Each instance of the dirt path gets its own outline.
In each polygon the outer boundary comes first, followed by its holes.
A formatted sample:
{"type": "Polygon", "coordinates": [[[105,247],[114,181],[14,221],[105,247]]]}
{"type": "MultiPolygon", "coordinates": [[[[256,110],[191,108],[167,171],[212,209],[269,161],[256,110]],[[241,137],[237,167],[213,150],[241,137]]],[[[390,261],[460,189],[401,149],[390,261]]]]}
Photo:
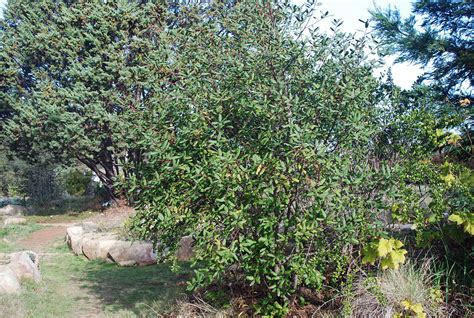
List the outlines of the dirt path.
{"type": "Polygon", "coordinates": [[[51,226],[49,226],[33,233],[27,237],[19,241],[18,244],[21,248],[31,250],[36,252],[40,254],[42,253],[61,237],[65,235],[67,226],[71,225],[74,223],[68,224],[63,223],[61,224],[47,224],[51,226]]]}
{"type": "MultiPolygon", "coordinates": [[[[51,253],[48,251],[54,246],[60,244],[66,244],[61,242],[65,236],[67,227],[77,224],[77,222],[66,222],[64,223],[37,223],[46,227],[32,233],[26,237],[16,242],[19,248],[33,251],[40,255],[43,272],[43,281],[50,287],[54,287],[55,292],[67,298],[74,299],[74,307],[77,307],[77,311],[67,316],[78,318],[89,317],[105,317],[102,312],[103,303],[95,297],[91,290],[80,281],[69,268],[62,268],[65,263],[64,256],[73,258],[73,254],[61,252],[59,253],[55,252],[51,253]],[[49,273],[44,273],[45,269],[49,273]]],[[[50,317],[57,317],[53,313],[50,317]]],[[[0,309],[0,317],[2,317],[0,309]]]]}
{"type": "MultiPolygon", "coordinates": [[[[171,272],[168,265],[162,264],[144,267],[122,267],[100,262],[89,261],[82,257],[74,256],[68,249],[64,240],[67,227],[92,220],[102,226],[104,222],[115,224],[121,222],[127,215],[123,212],[123,216],[119,214],[58,223],[51,222],[38,224],[45,226],[14,242],[14,248],[32,250],[40,255],[40,268],[42,276],[41,284],[23,288],[23,297],[9,309],[16,314],[5,317],[12,318],[38,317],[85,318],[125,318],[142,317],[144,314],[154,316],[154,310],[149,305],[157,306],[157,310],[165,310],[174,304],[176,300],[185,297],[184,277],[171,272]]],[[[0,301],[0,318],[4,317],[4,310],[0,301]]]]}

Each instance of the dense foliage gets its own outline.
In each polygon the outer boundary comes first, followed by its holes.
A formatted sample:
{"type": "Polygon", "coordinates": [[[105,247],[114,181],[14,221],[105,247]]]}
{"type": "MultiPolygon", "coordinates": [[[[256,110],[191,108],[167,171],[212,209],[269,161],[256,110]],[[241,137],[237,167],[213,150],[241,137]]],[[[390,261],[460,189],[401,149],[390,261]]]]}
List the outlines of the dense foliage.
{"type": "MultiPolygon", "coordinates": [[[[422,84],[403,92],[389,81],[384,82],[371,74],[379,62],[371,59],[369,34],[353,35],[341,33],[335,20],[332,34],[321,33],[314,22],[319,19],[315,0],[298,7],[287,1],[219,1],[198,5],[145,1],[40,1],[10,0],[0,27],[0,110],[9,117],[1,127],[6,145],[21,156],[38,162],[30,173],[42,182],[55,178],[50,161],[68,162],[75,158],[97,174],[114,195],[118,185],[137,206],[137,213],[130,223],[134,235],[157,242],[163,256],[172,260],[182,235],[191,235],[195,242],[194,275],[189,287],[198,290],[223,281],[257,298],[256,313],[280,317],[305,296],[305,291],[351,290],[351,284],[365,262],[385,270],[396,270],[415,253],[446,259],[446,281],[472,282],[474,211],[470,98],[453,98],[460,83],[471,80],[470,48],[461,25],[467,19],[461,9],[441,14],[432,2],[416,1],[416,13],[427,14],[424,34],[414,28],[413,20],[402,22],[396,12],[375,11],[376,29],[387,47],[402,53],[402,59],[434,63],[433,77],[452,94],[422,84]],[[435,23],[444,30],[453,29],[468,57],[460,60],[435,50],[443,43],[450,47],[448,32],[434,36],[435,23]],[[415,232],[413,239],[403,237],[395,227],[408,224],[415,232]],[[431,43],[427,52],[420,50],[420,40],[431,43]]],[[[69,194],[82,194],[90,176],[73,169],[64,175],[69,194]]],[[[426,314],[421,304],[410,298],[396,304],[405,313],[426,314]]],[[[38,183],[24,189],[46,189],[51,196],[58,192],[38,183]]],[[[451,10],[451,4],[438,3],[451,10]]]]}
{"type": "Polygon", "coordinates": [[[120,173],[126,174],[142,162],[142,152],[133,132],[140,132],[138,117],[146,110],[163,73],[159,66],[163,58],[155,53],[162,24],[160,3],[137,1],[34,1],[10,0],[0,22],[0,104],[10,119],[3,123],[4,142],[19,155],[34,160],[39,156],[46,154],[56,161],[62,162],[75,158],[95,172],[113,195],[113,178],[120,173]]]}
{"type": "Polygon", "coordinates": [[[0,197],[20,197],[24,195],[23,189],[24,181],[24,176],[22,172],[28,167],[27,163],[17,158],[7,156],[7,151],[0,146],[0,197]]]}
{"type": "Polygon", "coordinates": [[[88,189],[91,184],[92,172],[88,171],[84,171],[76,167],[72,167],[63,170],[61,174],[61,178],[64,185],[65,190],[69,195],[80,196],[86,195],[88,189]]]}
{"type": "Polygon", "coordinates": [[[308,4],[309,12],[287,5],[257,5],[250,1],[242,1],[230,9],[218,3],[210,6],[204,18],[197,10],[184,10],[181,15],[192,24],[171,33],[179,48],[174,54],[173,66],[179,67],[179,80],[165,90],[154,106],[153,133],[144,141],[149,153],[146,169],[131,182],[131,193],[136,195],[141,210],[135,220],[135,230],[144,236],[159,239],[163,246],[173,249],[183,234],[190,234],[195,238],[196,258],[196,275],[192,283],[193,288],[203,287],[226,277],[232,268],[237,270],[237,280],[245,286],[254,286],[266,296],[260,306],[262,313],[282,314],[294,300],[301,287],[321,288],[325,284],[339,283],[359,254],[358,246],[377,234],[377,220],[383,211],[384,184],[389,173],[377,156],[373,136],[378,132],[377,115],[380,98],[378,81],[371,75],[372,67],[364,52],[366,38],[356,39],[337,31],[331,35],[320,34],[317,30],[303,29],[313,7],[308,4]],[[302,32],[307,32],[309,37],[301,37],[302,32]]]}

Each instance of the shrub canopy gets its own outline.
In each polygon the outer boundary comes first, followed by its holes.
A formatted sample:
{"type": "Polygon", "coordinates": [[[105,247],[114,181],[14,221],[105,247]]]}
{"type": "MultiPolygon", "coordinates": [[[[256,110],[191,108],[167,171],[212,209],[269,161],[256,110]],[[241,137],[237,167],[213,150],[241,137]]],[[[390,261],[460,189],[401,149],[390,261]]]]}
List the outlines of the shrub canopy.
{"type": "Polygon", "coordinates": [[[252,1],[241,1],[231,8],[217,1],[207,7],[205,16],[195,6],[181,11],[178,18],[191,22],[184,28],[178,28],[169,32],[174,41],[170,64],[178,69],[178,80],[166,88],[153,106],[152,131],[143,142],[149,151],[146,165],[138,178],[132,178],[127,185],[131,194],[136,196],[140,209],[133,226],[143,237],[159,239],[163,246],[174,248],[183,234],[192,234],[196,241],[196,275],[191,286],[202,287],[226,277],[230,268],[238,268],[240,282],[248,286],[255,286],[268,296],[259,309],[264,313],[281,314],[285,311],[284,304],[293,302],[298,289],[303,286],[318,288],[327,283],[339,281],[358,252],[354,247],[368,240],[377,226],[375,222],[383,207],[384,184],[388,174],[376,153],[376,142],[378,105],[382,97],[378,81],[371,75],[373,63],[365,55],[366,37],[356,38],[337,31],[328,36],[305,26],[315,7],[310,4],[302,9],[281,2],[258,4],[252,1]]]}

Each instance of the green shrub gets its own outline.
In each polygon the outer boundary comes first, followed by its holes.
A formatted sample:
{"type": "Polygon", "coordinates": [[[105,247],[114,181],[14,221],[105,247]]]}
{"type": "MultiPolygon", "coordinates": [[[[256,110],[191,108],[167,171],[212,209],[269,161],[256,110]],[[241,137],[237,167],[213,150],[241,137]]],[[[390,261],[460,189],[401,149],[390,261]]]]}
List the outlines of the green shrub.
{"type": "Polygon", "coordinates": [[[82,171],[76,168],[70,168],[65,171],[63,175],[64,185],[66,190],[68,194],[76,196],[80,196],[85,195],[89,185],[91,181],[92,172],[88,171],[82,171]]]}
{"type": "Polygon", "coordinates": [[[61,199],[63,194],[64,190],[59,180],[57,171],[55,166],[41,163],[37,163],[26,168],[23,172],[23,180],[24,178],[23,190],[27,197],[29,204],[40,206],[45,206],[49,205],[54,201],[61,199]]]}
{"type": "Polygon", "coordinates": [[[21,197],[24,195],[23,188],[24,180],[23,175],[23,171],[28,167],[27,163],[15,157],[10,158],[7,156],[7,152],[4,148],[0,146],[0,196],[11,197],[21,197]]]}
{"type": "Polygon", "coordinates": [[[342,281],[353,260],[359,256],[359,245],[378,235],[377,217],[385,209],[382,200],[389,172],[377,158],[373,136],[377,131],[377,105],[380,101],[379,84],[371,74],[373,65],[364,53],[366,38],[356,38],[336,31],[331,36],[303,29],[315,6],[308,5],[307,11],[279,2],[256,5],[254,1],[241,1],[228,7],[216,1],[204,12],[190,9],[181,11],[179,18],[191,22],[187,27],[170,30],[170,68],[175,68],[180,78],[173,83],[162,85],[163,91],[156,94],[154,113],[149,116],[151,130],[145,131],[142,143],[150,150],[144,167],[125,185],[138,202],[139,210],[131,227],[143,237],[156,239],[173,252],[181,235],[190,234],[195,238],[195,275],[190,287],[200,288],[229,277],[232,268],[238,274],[232,278],[265,294],[256,308],[259,314],[282,316],[296,300],[299,288],[304,286],[319,289],[325,284],[337,284],[342,281]],[[309,37],[300,37],[305,31],[309,37]]]}

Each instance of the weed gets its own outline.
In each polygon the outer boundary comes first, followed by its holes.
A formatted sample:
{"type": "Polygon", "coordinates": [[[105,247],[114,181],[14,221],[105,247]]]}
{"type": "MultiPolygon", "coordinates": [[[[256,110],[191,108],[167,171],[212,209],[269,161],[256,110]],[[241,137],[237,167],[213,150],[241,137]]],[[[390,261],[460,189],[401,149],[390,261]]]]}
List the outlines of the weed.
{"type": "Polygon", "coordinates": [[[422,265],[418,267],[409,262],[402,266],[397,270],[391,270],[385,271],[376,277],[365,278],[356,284],[351,303],[352,313],[354,317],[376,317],[391,316],[404,310],[403,304],[407,303],[419,305],[429,317],[445,317],[446,309],[443,305],[439,289],[433,288],[433,277],[430,267],[431,262],[425,261],[422,265]]]}

